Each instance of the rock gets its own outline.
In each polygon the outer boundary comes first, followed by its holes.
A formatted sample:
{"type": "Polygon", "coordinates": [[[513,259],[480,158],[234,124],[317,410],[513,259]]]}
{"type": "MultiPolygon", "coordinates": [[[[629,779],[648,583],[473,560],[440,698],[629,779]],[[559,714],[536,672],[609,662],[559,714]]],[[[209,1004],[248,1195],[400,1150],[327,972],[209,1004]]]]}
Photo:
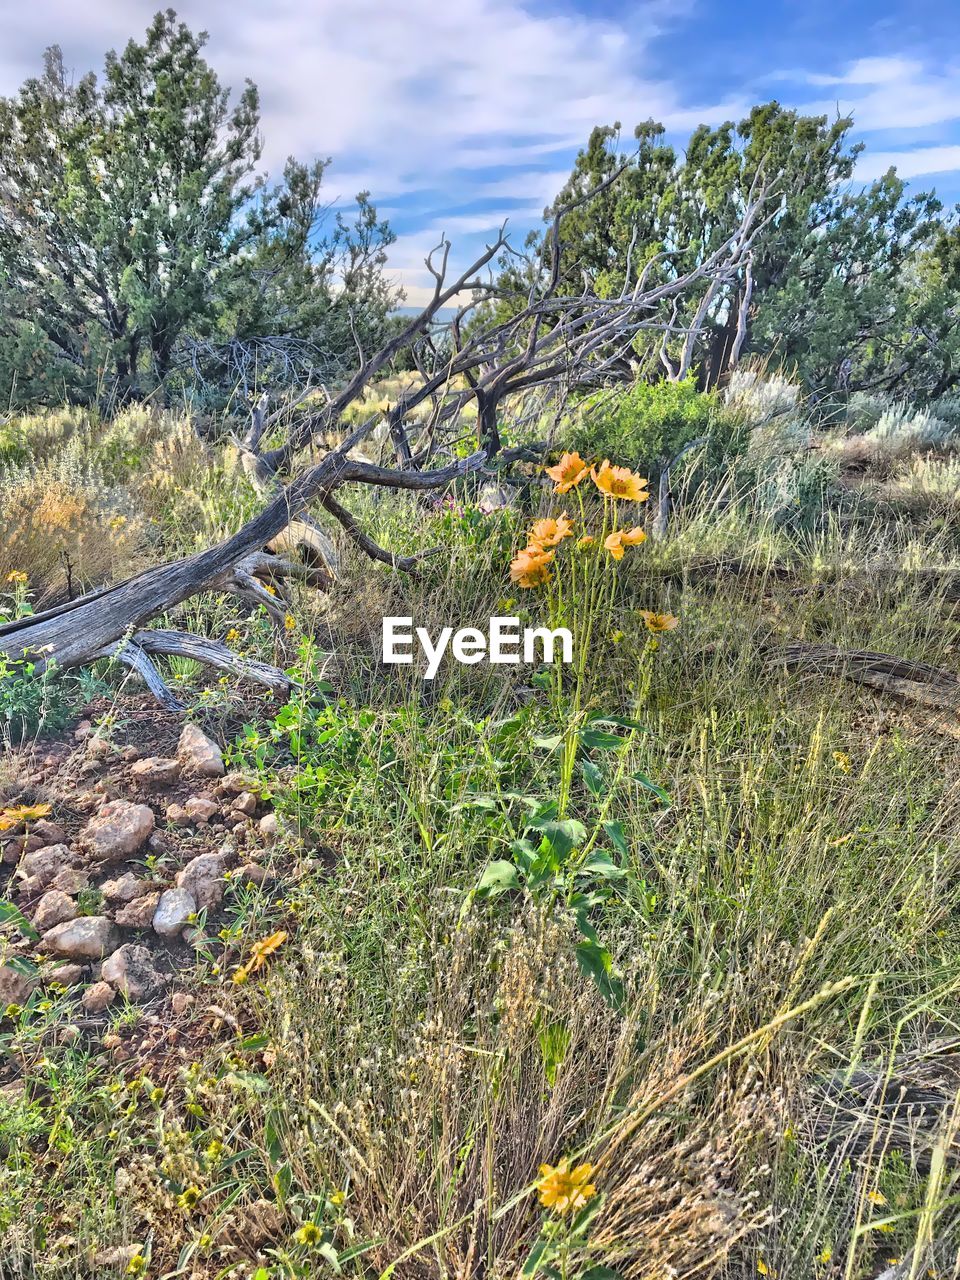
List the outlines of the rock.
{"type": "Polygon", "coordinates": [[[153,831],[155,820],[152,810],[144,804],[133,804],[123,800],[114,800],[105,805],[97,816],[90,820],[84,829],[82,838],[96,858],[106,862],[121,861],[138,852],[153,831]]]}
{"type": "Polygon", "coordinates": [[[173,802],[168,805],[165,814],[166,821],[170,824],[178,827],[191,825],[192,821],[185,807],[179,803],[173,802]]]}
{"type": "Polygon", "coordinates": [[[222,778],[218,788],[219,793],[223,795],[238,795],[245,791],[256,791],[256,784],[254,779],[239,772],[233,771],[222,778]]]}
{"type": "Polygon", "coordinates": [[[80,1029],[75,1024],[69,1023],[62,1026],[57,1032],[57,1042],[63,1044],[75,1044],[80,1038],[80,1029]]]}
{"type": "Polygon", "coordinates": [[[150,888],[151,882],[138,877],[132,872],[127,872],[118,878],[106,881],[100,886],[104,899],[109,903],[128,903],[139,897],[143,896],[150,888]]]}
{"type": "Polygon", "coordinates": [[[148,948],[142,945],[128,943],[123,945],[106,960],[101,967],[101,979],[133,1000],[144,999],[165,982],[164,976],[155,966],[152,954],[148,948]]]}
{"type": "Polygon", "coordinates": [[[160,898],[159,892],[152,892],[135,899],[116,911],[114,918],[117,925],[122,927],[129,928],[145,929],[150,927],[160,898]]]}
{"type": "Polygon", "coordinates": [[[170,852],[170,844],[165,834],[159,831],[155,830],[147,842],[147,848],[149,852],[155,855],[160,856],[170,852]]]}
{"type": "Polygon", "coordinates": [[[269,872],[263,867],[253,862],[249,862],[240,867],[235,874],[246,881],[256,884],[262,884],[269,878],[269,872]]]}
{"type": "Polygon", "coordinates": [[[23,837],[17,836],[7,840],[2,846],[0,850],[0,863],[7,865],[13,865],[18,862],[23,852],[24,844],[23,837]]]}
{"type": "Polygon", "coordinates": [[[73,738],[78,742],[87,740],[94,732],[92,722],[88,719],[82,719],[75,728],[73,738]]]}
{"type": "Polygon", "coordinates": [[[252,792],[244,791],[237,797],[232,806],[232,812],[248,816],[252,816],[255,812],[257,805],[257,798],[252,792]]]}
{"type": "Polygon", "coordinates": [[[181,772],[180,762],[174,758],[154,756],[135,762],[130,771],[132,777],[143,787],[160,789],[174,785],[179,780],[181,772]]]}
{"type": "Polygon", "coordinates": [[[214,801],[202,796],[193,796],[188,799],[184,807],[185,812],[190,819],[199,824],[207,824],[213,816],[219,813],[219,807],[214,801]]]}
{"type": "Polygon", "coordinates": [[[34,852],[44,847],[48,842],[37,836],[31,833],[24,837],[23,844],[23,853],[34,852]]]}
{"type": "Polygon", "coordinates": [[[279,832],[277,816],[273,813],[268,813],[261,818],[258,825],[259,832],[269,846],[276,842],[279,832]]]}
{"type": "Polygon", "coordinates": [[[74,895],[89,886],[89,875],[83,868],[65,867],[55,876],[50,886],[53,889],[59,890],[69,895],[74,895]]]}
{"type": "Polygon", "coordinates": [[[209,908],[218,904],[222,899],[224,894],[223,875],[226,868],[225,861],[220,855],[213,853],[205,853],[193,858],[176,876],[175,883],[178,888],[187,890],[194,898],[198,908],[209,908]]]}
{"type": "Polygon", "coordinates": [[[33,918],[35,927],[42,933],[48,931],[57,925],[75,918],[78,913],[77,904],[64,892],[57,889],[50,889],[40,900],[35,910],[33,918]]]}
{"type": "Polygon", "coordinates": [[[173,1013],[178,1016],[183,1014],[194,1004],[195,1000],[194,996],[186,992],[178,991],[171,996],[171,1005],[173,1013]]]}
{"type": "Polygon", "coordinates": [[[62,826],[47,819],[41,819],[31,824],[30,830],[31,835],[40,839],[43,845],[53,845],[66,843],[66,836],[62,826]]]}
{"type": "Polygon", "coordinates": [[[43,948],[68,959],[99,959],[113,950],[117,944],[116,930],[111,920],[101,916],[86,916],[63,922],[42,935],[43,948]]]}
{"type": "Polygon", "coordinates": [[[46,984],[57,984],[64,987],[76,986],[82,979],[85,972],[84,966],[77,964],[68,964],[59,965],[45,973],[42,978],[46,984]]]}
{"type": "Polygon", "coordinates": [[[22,1005],[37,985],[37,979],[19,972],[9,964],[0,964],[0,1013],[8,1004],[22,1005]]]}
{"type": "Polygon", "coordinates": [[[127,745],[121,752],[121,758],[124,762],[129,763],[139,760],[141,754],[135,746],[127,745]]]}
{"type": "Polygon", "coordinates": [[[86,742],[86,753],[89,758],[93,760],[103,760],[113,753],[113,748],[108,740],[98,735],[93,735],[88,738],[86,742]]]}
{"type": "Polygon", "coordinates": [[[18,875],[25,880],[34,880],[43,887],[51,884],[54,879],[73,859],[72,851],[64,844],[55,844],[23,854],[18,867],[18,875]]]}
{"type": "Polygon", "coordinates": [[[81,998],[81,1002],[86,1012],[99,1012],[108,1007],[115,997],[115,990],[107,981],[100,981],[88,987],[84,992],[81,998]]]}
{"type": "Polygon", "coordinates": [[[196,726],[188,723],[184,727],[178,743],[177,758],[188,772],[205,777],[220,777],[226,772],[220,748],[196,726]]]}
{"type": "Polygon", "coordinates": [[[153,928],[161,937],[170,938],[175,937],[189,922],[189,918],[197,911],[197,904],[192,894],[185,889],[179,887],[165,891],[161,896],[153,920],[153,928]]]}

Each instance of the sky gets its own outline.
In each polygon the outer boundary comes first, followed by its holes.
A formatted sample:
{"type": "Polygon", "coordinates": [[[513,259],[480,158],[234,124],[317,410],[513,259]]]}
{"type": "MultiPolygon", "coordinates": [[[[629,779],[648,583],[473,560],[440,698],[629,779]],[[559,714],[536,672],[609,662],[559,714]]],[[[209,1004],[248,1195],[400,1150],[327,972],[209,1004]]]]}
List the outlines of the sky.
{"type": "MultiPolygon", "coordinates": [[[[593,125],[621,122],[628,141],[635,124],[652,117],[666,125],[668,139],[680,147],[697,124],[741,119],[752,104],[773,98],[809,113],[853,114],[855,136],[867,145],[856,176],[869,181],[893,164],[915,192],[934,188],[949,206],[960,200],[960,5],[942,0],[640,0],[392,0],[181,0],[176,11],[191,27],[209,32],[206,56],[227,86],[253,79],[261,92],[264,168],[278,174],[287,155],[333,158],[326,179],[328,197],[349,206],[356,191],[366,189],[398,235],[388,265],[412,304],[422,303],[430,291],[423,258],[444,235],[452,241],[451,264],[466,267],[505,221],[518,248],[566,178],[593,125]]],[[[9,94],[40,68],[43,48],[57,42],[76,76],[101,67],[104,52],[142,34],[158,4],[149,0],[0,0],[0,94],[9,94]]]]}

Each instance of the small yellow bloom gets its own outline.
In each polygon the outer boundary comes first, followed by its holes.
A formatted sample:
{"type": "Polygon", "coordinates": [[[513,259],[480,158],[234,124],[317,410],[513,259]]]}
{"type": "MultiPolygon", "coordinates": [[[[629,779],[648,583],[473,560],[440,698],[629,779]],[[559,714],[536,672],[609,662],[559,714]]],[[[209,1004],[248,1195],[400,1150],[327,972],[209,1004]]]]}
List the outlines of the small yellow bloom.
{"type": "Polygon", "coordinates": [[[670,614],[662,614],[651,611],[643,610],[639,614],[648,630],[653,634],[658,634],[673,630],[679,625],[679,618],[670,614]]]}
{"type": "Polygon", "coordinates": [[[5,1008],[4,1013],[6,1017],[12,1020],[16,1019],[22,1014],[23,1010],[22,1005],[15,1003],[10,1003],[5,1008]]]}
{"type": "Polygon", "coordinates": [[[311,1247],[321,1242],[322,1234],[320,1227],[315,1223],[311,1221],[303,1224],[294,1234],[294,1238],[297,1243],[311,1247]]]}
{"type": "Polygon", "coordinates": [[[271,584],[267,583],[262,585],[264,585],[264,589],[271,595],[276,596],[277,592],[275,587],[271,584]]]}
{"type": "Polygon", "coordinates": [[[127,1265],[126,1274],[134,1276],[141,1275],[146,1270],[147,1264],[146,1258],[140,1253],[136,1253],[130,1259],[127,1265]]]}
{"type": "Polygon", "coordinates": [[[28,580],[28,575],[22,571],[13,571],[7,575],[7,582],[15,584],[25,584],[28,580]]]}
{"type": "Polygon", "coordinates": [[[345,1192],[339,1189],[334,1189],[328,1197],[330,1202],[334,1205],[338,1207],[344,1204],[346,1199],[345,1192]]]}
{"type": "Polygon", "coordinates": [[[831,1246],[826,1246],[818,1256],[818,1261],[822,1264],[827,1264],[832,1260],[833,1254],[831,1246]]]}
{"type": "Polygon", "coordinates": [[[577,550],[584,550],[594,545],[597,539],[592,535],[584,535],[577,541],[576,546],[577,550]]]}
{"type": "Polygon", "coordinates": [[[769,1268],[762,1258],[759,1258],[757,1264],[757,1270],[760,1275],[764,1276],[768,1276],[771,1274],[769,1268]]]}
{"type": "Polygon", "coordinates": [[[870,1203],[879,1206],[884,1206],[887,1202],[886,1198],[881,1192],[874,1190],[867,1193],[866,1198],[870,1203]]]}
{"type": "Polygon", "coordinates": [[[297,624],[295,618],[290,614],[286,614],[284,621],[284,627],[287,632],[291,632],[296,629],[297,624]]]}
{"type": "Polygon", "coordinates": [[[237,642],[242,637],[240,632],[236,627],[231,627],[226,634],[225,639],[228,644],[237,642]]]}
{"type": "Polygon", "coordinates": [[[558,1166],[540,1165],[540,1178],[536,1185],[539,1192],[540,1203],[561,1216],[571,1210],[577,1211],[584,1207],[596,1194],[596,1187],[588,1182],[594,1167],[587,1162],[571,1169],[569,1159],[563,1159],[558,1166]]]}
{"type": "Polygon", "coordinates": [[[577,486],[588,475],[588,467],[577,451],[572,453],[564,453],[556,465],[545,469],[546,474],[555,481],[555,492],[562,494],[577,486]]]}
{"type": "Polygon", "coordinates": [[[833,761],[838,769],[845,774],[850,774],[852,771],[852,765],[849,757],[846,753],[839,751],[834,751],[832,754],[833,761]]]}
{"type": "Polygon", "coordinates": [[[558,518],[544,518],[535,522],[532,527],[530,537],[530,544],[545,548],[553,547],[572,534],[573,524],[565,512],[558,518]]]}
{"type": "Polygon", "coordinates": [[[195,1185],[190,1185],[177,1198],[178,1205],[183,1209],[189,1211],[193,1209],[199,1201],[202,1195],[201,1189],[195,1185]]]}
{"type": "Polygon", "coordinates": [[[118,514],[110,519],[109,526],[112,531],[117,532],[121,530],[127,523],[127,517],[121,514],[118,514]]]}
{"type": "Polygon", "coordinates": [[[649,481],[626,468],[611,465],[608,460],[604,460],[599,469],[592,468],[591,475],[598,489],[611,498],[642,502],[650,498],[646,487],[649,481]]]}

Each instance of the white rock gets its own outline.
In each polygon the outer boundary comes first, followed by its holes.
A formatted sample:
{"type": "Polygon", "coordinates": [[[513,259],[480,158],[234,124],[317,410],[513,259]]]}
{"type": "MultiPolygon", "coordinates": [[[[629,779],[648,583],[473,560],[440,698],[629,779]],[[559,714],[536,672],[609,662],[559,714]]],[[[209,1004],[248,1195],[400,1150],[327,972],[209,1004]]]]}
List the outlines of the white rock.
{"type": "Polygon", "coordinates": [[[161,937],[170,938],[175,936],[190,922],[189,918],[196,913],[197,904],[192,894],[182,887],[166,890],[161,896],[153,920],[153,928],[161,937]]]}
{"type": "Polygon", "coordinates": [[[191,894],[199,908],[209,908],[218,904],[224,896],[223,874],[226,868],[225,861],[220,855],[213,853],[205,853],[194,858],[176,875],[175,882],[178,888],[185,889],[191,894]]]}
{"type": "Polygon", "coordinates": [[[113,950],[117,944],[117,933],[112,921],[105,917],[90,916],[73,919],[60,924],[43,934],[42,943],[45,950],[68,959],[99,959],[113,950]]]}
{"type": "Polygon", "coordinates": [[[110,903],[116,902],[128,903],[145,894],[150,888],[150,882],[144,879],[139,878],[132,872],[127,872],[118,878],[106,881],[101,886],[101,891],[106,901],[110,903]]]}
{"type": "Polygon", "coordinates": [[[160,896],[159,891],[146,894],[131,901],[116,911],[114,918],[118,926],[129,928],[142,929],[150,928],[159,902],[160,896]]]}
{"type": "Polygon", "coordinates": [[[186,771],[206,777],[221,777],[225,772],[223,757],[219,747],[196,726],[188,723],[184,727],[178,743],[177,757],[186,771]]]}
{"type": "Polygon", "coordinates": [[[103,861],[121,861],[137,853],[154,830],[155,820],[152,810],[144,804],[135,804],[119,799],[107,803],[96,817],[90,820],[84,830],[82,838],[95,857],[103,861]]]}
{"type": "Polygon", "coordinates": [[[43,886],[49,885],[54,879],[71,861],[73,856],[66,844],[54,844],[23,854],[18,866],[18,875],[24,879],[29,879],[43,886]]]}
{"type": "Polygon", "coordinates": [[[87,1012],[99,1012],[106,1008],[113,1000],[115,996],[114,988],[105,981],[100,981],[88,987],[84,992],[80,1001],[87,1012]]]}

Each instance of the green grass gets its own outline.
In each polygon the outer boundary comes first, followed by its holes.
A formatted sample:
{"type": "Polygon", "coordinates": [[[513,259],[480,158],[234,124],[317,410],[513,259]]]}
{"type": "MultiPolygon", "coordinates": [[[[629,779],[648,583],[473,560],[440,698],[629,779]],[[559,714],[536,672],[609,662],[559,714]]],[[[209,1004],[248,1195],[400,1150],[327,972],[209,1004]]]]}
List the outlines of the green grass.
{"type": "MultiPolygon", "coordinates": [[[[957,670],[959,615],[916,569],[958,568],[956,527],[850,500],[798,465],[782,485],[758,479],[740,501],[699,491],[663,543],[648,542],[623,561],[617,603],[595,630],[582,705],[643,723],[577,760],[566,815],[584,828],[550,876],[517,875],[502,892],[477,891],[486,866],[516,860],[516,844],[560,794],[561,752],[546,746],[571,687],[550,690],[523,669],[449,666],[427,687],[415,669],[378,667],[376,652],[382,614],[409,613],[428,626],[479,621],[510,607],[537,617],[536,599],[509,586],[505,567],[536,512],[436,514],[408,500],[352,498],[374,536],[399,551],[441,546],[416,579],[394,575],[352,554],[329,601],[297,600],[301,631],[283,656],[304,669],[306,691],[273,718],[251,705],[232,757],[271,790],[287,834],[272,888],[231,888],[229,927],[200,953],[191,976],[199,1033],[119,1063],[110,1048],[50,1033],[75,1012],[65,996],[0,1025],[24,1086],[0,1095],[0,1273],[15,1277],[123,1274],[129,1262],[85,1261],[117,1245],[137,1250],[150,1276],[308,1277],[335,1263],[351,1276],[515,1277],[539,1250],[546,1274],[636,1277],[875,1277],[903,1257],[903,1276],[956,1275],[955,1073],[946,1057],[931,1068],[945,1095],[937,1123],[908,1143],[877,1095],[886,1074],[913,1080],[910,1055],[957,1033],[960,969],[959,739],[929,712],[846,682],[786,672],[775,653],[788,638],[896,653],[957,670]],[[597,1194],[579,1224],[554,1218],[537,1204],[538,1166],[570,1157],[591,1162],[597,1194]],[[281,927],[289,939],[244,986],[228,979],[257,939],[281,927]],[[682,621],[651,654],[637,610],[672,610],[682,621]],[[585,920],[609,958],[611,989],[580,963],[585,920]],[[608,862],[588,876],[578,854],[590,843],[608,862]]],[[[191,623],[219,632],[230,620],[215,601],[190,604],[191,623]]],[[[269,659],[269,629],[248,619],[243,643],[269,659]]],[[[131,1008],[117,1029],[137,1044],[150,1026],[131,1008]]]]}

